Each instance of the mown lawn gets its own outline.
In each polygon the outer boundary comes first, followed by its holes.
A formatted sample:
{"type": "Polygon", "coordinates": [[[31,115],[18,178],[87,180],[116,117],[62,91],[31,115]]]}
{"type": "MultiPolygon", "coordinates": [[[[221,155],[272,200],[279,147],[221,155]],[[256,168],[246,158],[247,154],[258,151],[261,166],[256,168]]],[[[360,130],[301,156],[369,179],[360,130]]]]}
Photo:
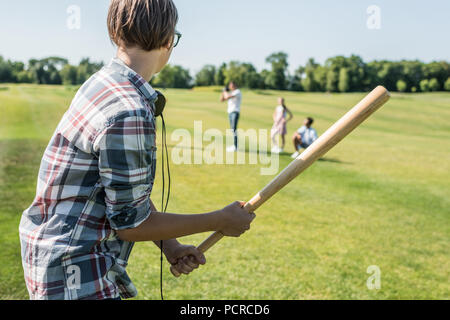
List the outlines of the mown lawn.
{"type": "MultiPolygon", "coordinates": [[[[434,93],[430,94],[394,94],[390,102],[339,145],[261,208],[250,232],[238,239],[225,239],[207,253],[208,264],[189,276],[177,280],[171,276],[166,262],[164,276],[165,296],[169,299],[442,299],[450,297],[450,189],[450,93],[434,93]],[[366,285],[367,267],[377,265],[381,271],[381,290],[369,290],[366,285]]],[[[61,86],[0,85],[0,242],[2,246],[0,269],[0,299],[27,299],[21,264],[18,229],[21,213],[31,202],[35,194],[36,178],[42,154],[58,122],[75,94],[75,89],[61,86]]],[[[237,199],[248,200],[273,177],[260,175],[260,165],[171,165],[173,184],[169,212],[199,213],[218,209],[237,199]]],[[[244,129],[270,129],[272,113],[279,95],[284,96],[295,117],[289,128],[288,140],[306,115],[316,118],[315,126],[320,134],[363,97],[364,93],[346,94],[313,94],[266,91],[245,91],[240,127],[244,129]]],[[[228,122],[225,105],[219,103],[217,88],[191,90],[165,90],[169,103],[166,114],[170,151],[178,142],[170,140],[172,131],[181,127],[193,132],[194,121],[203,119],[203,131],[209,128],[228,129],[228,122]]],[[[130,257],[129,272],[140,292],[139,299],[159,299],[159,252],[153,244],[138,243],[130,257]]],[[[161,173],[159,168],[153,198],[156,204],[160,203],[161,173]]],[[[290,162],[289,153],[294,151],[289,142],[286,154],[280,155],[280,170],[290,162]]],[[[198,244],[208,235],[204,234],[181,239],[187,243],[198,244]]]]}

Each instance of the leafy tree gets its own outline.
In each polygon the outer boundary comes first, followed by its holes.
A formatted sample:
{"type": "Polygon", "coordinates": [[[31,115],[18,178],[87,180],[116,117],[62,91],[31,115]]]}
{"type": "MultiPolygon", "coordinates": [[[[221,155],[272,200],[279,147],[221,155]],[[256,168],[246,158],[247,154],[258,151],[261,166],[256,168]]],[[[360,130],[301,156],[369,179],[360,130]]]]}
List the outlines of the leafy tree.
{"type": "Polygon", "coordinates": [[[346,59],[347,66],[349,74],[350,80],[350,84],[349,91],[362,91],[366,90],[364,85],[364,81],[367,71],[367,67],[362,58],[356,55],[352,55],[350,58],[346,59]]]}
{"type": "Polygon", "coordinates": [[[227,67],[224,71],[225,83],[234,82],[240,87],[253,88],[261,88],[263,85],[263,79],[252,64],[248,63],[241,63],[237,61],[231,61],[227,66],[227,67]]]}
{"type": "MultiPolygon", "coordinates": [[[[328,70],[326,77],[326,83],[325,87],[326,91],[334,92],[338,91],[340,72],[345,67],[348,79],[348,82],[346,91],[363,91],[367,86],[366,76],[367,72],[367,67],[360,56],[353,55],[349,57],[338,56],[327,59],[324,66],[328,70]]],[[[318,75],[316,78],[318,79],[324,76],[318,75]]],[[[323,87],[323,84],[320,86],[323,87]]]]}
{"type": "Polygon", "coordinates": [[[102,62],[98,63],[95,62],[91,62],[89,58],[83,58],[80,62],[80,63],[77,69],[77,84],[81,84],[85,82],[88,78],[104,66],[102,62]]]}
{"type": "Polygon", "coordinates": [[[62,58],[58,57],[50,57],[43,59],[39,60],[35,59],[31,59],[28,65],[28,69],[32,74],[33,82],[40,84],[61,84],[62,82],[61,78],[59,74],[60,70],[68,63],[67,59],[62,58]]]}
{"type": "Polygon", "coordinates": [[[52,70],[49,74],[49,84],[62,84],[62,79],[58,70],[54,69],[56,70],[52,70]]]}
{"type": "Polygon", "coordinates": [[[264,80],[254,67],[253,65],[249,64],[244,64],[243,67],[247,70],[246,75],[246,79],[244,82],[244,87],[246,87],[252,89],[263,89],[265,88],[265,84],[264,80]]]}
{"type": "Polygon", "coordinates": [[[33,75],[31,72],[24,70],[17,74],[16,79],[18,83],[33,83],[34,81],[33,75]]]}
{"type": "Polygon", "coordinates": [[[13,78],[12,71],[8,62],[4,60],[2,56],[0,56],[0,82],[12,82],[13,78]]]}
{"type": "Polygon", "coordinates": [[[302,91],[303,89],[302,84],[302,80],[304,77],[305,73],[305,69],[302,65],[295,70],[295,71],[293,76],[288,79],[289,81],[288,90],[293,91],[302,91]]]}
{"type": "Polygon", "coordinates": [[[319,91],[324,92],[326,91],[327,73],[327,69],[325,66],[319,65],[318,65],[316,69],[315,68],[313,76],[317,87],[315,91],[319,91]]]}
{"type": "Polygon", "coordinates": [[[228,63],[227,67],[224,71],[225,81],[224,79],[225,84],[227,84],[231,82],[235,82],[238,86],[244,86],[245,78],[245,71],[240,62],[236,61],[230,61],[232,62],[228,63]]]}
{"type": "Polygon", "coordinates": [[[450,91],[450,76],[446,81],[444,85],[445,92],[446,91],[450,91]]]}
{"type": "MultiPolygon", "coordinates": [[[[337,91],[338,79],[339,81],[338,76],[336,71],[330,69],[327,74],[326,91],[329,92],[335,92],[337,91]]],[[[343,70],[342,68],[341,70],[343,70]]]]}
{"type": "Polygon", "coordinates": [[[269,70],[265,69],[264,69],[260,72],[261,84],[261,89],[268,89],[268,86],[266,84],[267,79],[269,78],[270,72],[269,70]]]}
{"type": "Polygon", "coordinates": [[[314,81],[313,76],[311,76],[308,72],[307,75],[304,79],[301,80],[301,85],[305,92],[310,92],[314,91],[315,86],[315,82],[314,81]]]}
{"type": "Polygon", "coordinates": [[[433,62],[426,64],[423,65],[423,77],[427,79],[431,79],[435,78],[438,80],[439,84],[444,85],[445,82],[450,75],[450,66],[448,62],[442,61],[438,62],[434,61],[433,62]]]}
{"type": "Polygon", "coordinates": [[[292,91],[300,91],[302,90],[301,81],[301,77],[295,71],[294,75],[288,75],[288,79],[287,80],[288,84],[287,86],[287,90],[292,91]]]}
{"type": "Polygon", "coordinates": [[[287,85],[287,76],[286,76],[288,65],[288,55],[283,52],[280,52],[272,54],[266,58],[266,63],[271,64],[271,72],[265,80],[265,84],[270,88],[280,90],[285,90],[287,85]]]}
{"type": "Polygon", "coordinates": [[[438,91],[440,90],[440,86],[439,81],[435,78],[434,78],[429,81],[429,87],[430,91],[438,91]]]}
{"type": "MultiPolygon", "coordinates": [[[[259,73],[252,64],[233,61],[228,64],[224,63],[217,68],[211,65],[206,66],[195,76],[195,85],[223,85],[227,82],[234,81],[243,87],[263,89],[275,89],[297,91],[316,91],[341,92],[368,91],[381,84],[393,91],[410,92],[420,91],[425,92],[443,90],[450,91],[450,64],[445,61],[434,61],[427,64],[417,60],[405,60],[399,61],[377,60],[366,63],[358,55],[330,57],[322,66],[311,57],[304,66],[299,66],[292,76],[287,72],[288,58],[286,53],[278,52],[267,57],[266,62],[271,66],[270,70],[263,70],[259,73]]],[[[78,66],[69,65],[67,59],[56,57],[50,57],[43,59],[30,59],[27,65],[18,61],[6,60],[0,56],[0,82],[29,82],[41,84],[81,84],[102,67],[104,63],[96,63],[87,58],[82,59],[78,66]]],[[[169,66],[153,79],[153,83],[164,87],[190,88],[193,83],[188,71],[179,66],[169,66]]]]}
{"type": "Polygon", "coordinates": [[[350,81],[349,72],[347,68],[342,68],[341,70],[340,68],[339,79],[339,91],[342,92],[348,92],[350,88],[350,81]]]}
{"type": "Polygon", "coordinates": [[[25,71],[25,67],[24,63],[20,62],[16,62],[8,61],[9,67],[11,71],[12,80],[15,82],[18,82],[19,74],[25,71]]]}
{"type": "Polygon", "coordinates": [[[315,91],[318,89],[319,85],[320,84],[316,83],[315,76],[315,70],[319,67],[319,63],[318,65],[313,58],[310,58],[307,63],[303,70],[304,70],[305,77],[301,80],[301,84],[303,89],[307,92],[310,92],[315,91]]]}
{"type": "Polygon", "coordinates": [[[215,84],[215,76],[216,70],[215,66],[211,65],[206,65],[196,74],[195,85],[198,86],[210,86],[215,84]]]}
{"type": "Polygon", "coordinates": [[[225,71],[227,67],[227,66],[224,62],[217,70],[217,71],[214,78],[215,85],[222,86],[226,85],[225,84],[225,71]]]}
{"type": "Polygon", "coordinates": [[[69,64],[68,64],[64,66],[60,72],[62,80],[62,83],[65,85],[73,85],[77,84],[78,74],[78,70],[76,66],[73,66],[69,64]]]}
{"type": "Polygon", "coordinates": [[[416,61],[407,61],[405,60],[400,62],[402,66],[402,78],[406,83],[408,88],[416,87],[416,90],[420,85],[420,81],[424,78],[423,69],[423,65],[424,64],[419,61],[415,60],[416,61]]]}
{"type": "Polygon", "coordinates": [[[370,82],[373,87],[379,84],[385,86],[388,90],[395,91],[396,89],[396,84],[398,80],[402,77],[401,66],[397,63],[392,63],[388,61],[375,61],[368,64],[369,73],[372,77],[370,82]]]}
{"type": "Polygon", "coordinates": [[[153,85],[157,87],[170,88],[191,88],[192,86],[191,81],[192,83],[192,78],[188,70],[180,66],[176,65],[174,66],[168,65],[151,81],[153,85]]]}
{"type": "Polygon", "coordinates": [[[35,59],[31,59],[28,64],[28,68],[32,75],[33,81],[34,83],[41,84],[48,83],[48,78],[49,78],[48,74],[45,69],[44,63],[40,60],[35,59]]]}

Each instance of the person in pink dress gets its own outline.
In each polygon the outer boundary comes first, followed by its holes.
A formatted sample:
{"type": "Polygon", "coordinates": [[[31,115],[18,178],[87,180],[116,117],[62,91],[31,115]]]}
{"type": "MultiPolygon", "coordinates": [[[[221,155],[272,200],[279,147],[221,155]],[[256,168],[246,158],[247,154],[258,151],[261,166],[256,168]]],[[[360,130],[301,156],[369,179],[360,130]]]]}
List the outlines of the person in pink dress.
{"type": "Polygon", "coordinates": [[[285,136],[287,133],[287,125],[286,127],[287,122],[291,120],[293,116],[292,112],[288,109],[285,103],[285,99],[280,97],[278,100],[278,105],[275,109],[273,116],[274,123],[271,132],[271,136],[273,145],[272,149],[272,153],[282,153],[285,145],[285,136]],[[278,134],[281,136],[281,147],[279,147],[277,139],[278,134]],[[287,117],[289,114],[289,118],[287,117]]]}

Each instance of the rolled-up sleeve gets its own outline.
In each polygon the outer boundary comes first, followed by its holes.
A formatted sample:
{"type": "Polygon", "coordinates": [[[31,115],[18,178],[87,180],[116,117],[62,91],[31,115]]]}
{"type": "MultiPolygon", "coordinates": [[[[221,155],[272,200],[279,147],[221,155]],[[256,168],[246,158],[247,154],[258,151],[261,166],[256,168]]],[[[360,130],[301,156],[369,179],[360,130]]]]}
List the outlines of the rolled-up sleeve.
{"type": "Polygon", "coordinates": [[[148,117],[144,111],[140,112],[138,111],[128,112],[114,119],[99,135],[96,139],[97,152],[99,161],[99,168],[101,183],[105,191],[106,215],[112,228],[116,230],[135,228],[148,218],[151,212],[150,201],[149,197],[153,186],[156,163],[155,131],[153,119],[148,117]]]}

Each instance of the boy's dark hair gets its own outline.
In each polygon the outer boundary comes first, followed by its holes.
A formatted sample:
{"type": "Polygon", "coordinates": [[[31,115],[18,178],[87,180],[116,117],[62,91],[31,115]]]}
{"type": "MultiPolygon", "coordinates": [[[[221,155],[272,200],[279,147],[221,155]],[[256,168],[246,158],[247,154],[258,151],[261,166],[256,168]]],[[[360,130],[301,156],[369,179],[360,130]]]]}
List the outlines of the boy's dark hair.
{"type": "Polygon", "coordinates": [[[314,123],[314,119],[310,117],[305,118],[307,119],[308,123],[309,127],[310,126],[314,123]]]}
{"type": "Polygon", "coordinates": [[[133,47],[137,46],[146,51],[155,50],[167,45],[173,39],[176,25],[178,21],[178,14],[177,9],[172,0],[112,0],[110,4],[107,20],[109,35],[112,42],[119,46],[133,47]]]}

